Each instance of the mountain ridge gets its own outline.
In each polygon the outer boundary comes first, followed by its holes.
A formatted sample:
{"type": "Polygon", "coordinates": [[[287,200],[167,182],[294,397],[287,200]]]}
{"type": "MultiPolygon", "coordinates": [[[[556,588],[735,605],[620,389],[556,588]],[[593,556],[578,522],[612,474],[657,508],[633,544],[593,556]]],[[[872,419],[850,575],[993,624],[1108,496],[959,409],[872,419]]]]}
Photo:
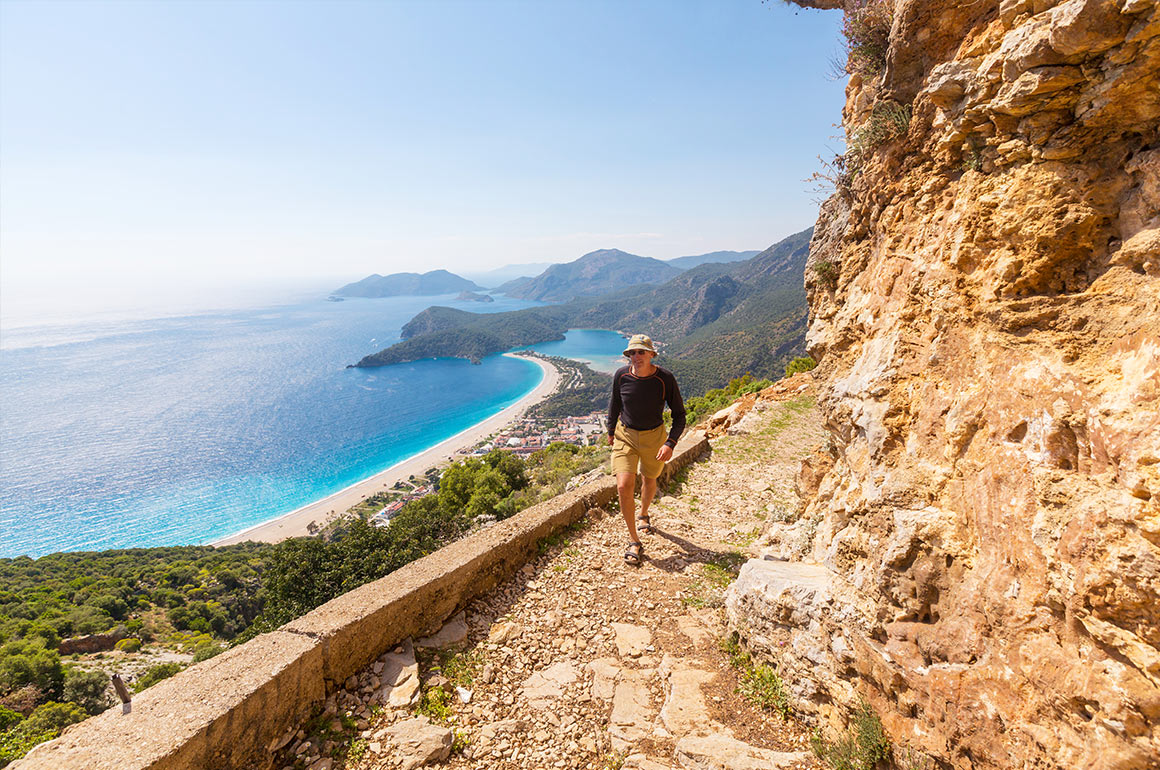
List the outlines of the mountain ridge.
{"type": "Polygon", "coordinates": [[[571,262],[553,265],[531,280],[505,284],[501,289],[508,297],[544,301],[568,301],[580,296],[598,296],[626,286],[663,282],[677,275],[680,269],[659,260],[632,254],[616,249],[600,249],[586,254],[571,262]]]}
{"type": "Polygon", "coordinates": [[[705,264],[679,273],[661,285],[633,286],[605,296],[583,298],[564,303],[494,314],[479,314],[435,305],[417,314],[402,328],[403,341],[362,359],[354,367],[370,367],[440,356],[463,357],[477,362],[482,356],[525,345],[561,339],[568,328],[598,328],[649,331],[662,345],[663,361],[678,375],[687,394],[696,395],[748,371],[761,376],[779,374],[786,361],[803,352],[806,311],[803,279],[812,227],[777,242],[749,260],[730,264],[705,264]]]}

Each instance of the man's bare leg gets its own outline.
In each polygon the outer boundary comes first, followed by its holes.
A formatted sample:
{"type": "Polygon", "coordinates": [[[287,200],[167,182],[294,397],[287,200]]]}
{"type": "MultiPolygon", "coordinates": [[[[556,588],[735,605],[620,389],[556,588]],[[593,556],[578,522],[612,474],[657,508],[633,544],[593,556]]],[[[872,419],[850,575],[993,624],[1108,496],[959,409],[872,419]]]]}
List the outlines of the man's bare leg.
{"type": "MultiPolygon", "coordinates": [[[[620,509],[629,531],[631,542],[640,542],[640,537],[637,532],[635,520],[635,508],[634,491],[636,479],[636,474],[625,472],[617,473],[617,489],[620,509]]],[[[653,480],[653,488],[655,493],[655,480],[653,480]]]]}
{"type": "Polygon", "coordinates": [[[640,517],[644,518],[648,516],[648,509],[655,496],[658,486],[658,482],[656,478],[649,478],[642,475],[642,483],[640,513],[640,517]]]}

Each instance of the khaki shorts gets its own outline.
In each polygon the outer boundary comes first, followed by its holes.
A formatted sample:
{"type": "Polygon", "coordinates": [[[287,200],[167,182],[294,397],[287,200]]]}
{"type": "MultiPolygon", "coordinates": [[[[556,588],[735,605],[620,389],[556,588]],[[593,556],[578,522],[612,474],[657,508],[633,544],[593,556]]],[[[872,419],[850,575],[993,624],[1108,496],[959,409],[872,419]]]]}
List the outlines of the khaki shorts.
{"type": "Polygon", "coordinates": [[[640,431],[629,428],[618,422],[615,430],[612,452],[612,470],[614,474],[625,473],[638,474],[638,465],[643,476],[652,479],[658,478],[664,467],[664,462],[656,459],[656,455],[667,438],[667,430],[663,424],[652,430],[640,431]]]}

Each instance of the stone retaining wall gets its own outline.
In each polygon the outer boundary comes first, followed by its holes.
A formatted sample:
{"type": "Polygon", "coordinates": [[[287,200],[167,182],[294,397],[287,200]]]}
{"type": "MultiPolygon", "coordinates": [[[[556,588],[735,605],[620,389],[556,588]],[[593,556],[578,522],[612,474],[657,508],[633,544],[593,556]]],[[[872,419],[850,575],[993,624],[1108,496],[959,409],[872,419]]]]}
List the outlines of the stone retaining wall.
{"type": "MultiPolygon", "coordinates": [[[[616,498],[615,478],[605,477],[533,507],[407,565],[388,576],[339,597],[271,633],[263,634],[154,686],[134,698],[130,715],[115,707],[66,730],[60,738],[41,745],[9,767],[21,769],[148,770],[223,770],[227,768],[262,768],[269,760],[268,746],[295,725],[304,722],[330,691],[406,637],[428,635],[469,601],[509,577],[537,554],[538,541],[579,520],[589,508],[607,505],[616,498]]],[[[680,443],[662,481],[707,452],[710,445],[702,433],[692,433],[680,443]]]]}

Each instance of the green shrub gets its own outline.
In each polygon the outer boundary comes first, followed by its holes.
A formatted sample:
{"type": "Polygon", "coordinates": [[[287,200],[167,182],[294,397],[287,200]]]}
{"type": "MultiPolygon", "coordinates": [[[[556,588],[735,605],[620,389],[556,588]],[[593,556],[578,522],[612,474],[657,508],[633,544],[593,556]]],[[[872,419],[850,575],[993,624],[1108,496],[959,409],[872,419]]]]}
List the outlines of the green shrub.
{"type": "Polygon", "coordinates": [[[59,653],[54,649],[46,649],[39,638],[27,641],[15,641],[5,644],[0,650],[0,692],[14,691],[29,685],[35,686],[51,697],[59,696],[63,682],[63,674],[59,653]]]}
{"type": "Polygon", "coordinates": [[[195,647],[193,658],[193,663],[204,661],[216,656],[223,651],[223,646],[210,642],[202,642],[195,647]]]}
{"type": "Polygon", "coordinates": [[[109,680],[103,672],[97,671],[87,671],[70,667],[65,670],[64,678],[63,697],[65,701],[75,703],[91,715],[97,714],[108,708],[111,703],[108,694],[109,680]]]}
{"type": "Polygon", "coordinates": [[[871,706],[864,701],[860,701],[852,715],[849,728],[832,742],[827,741],[818,733],[812,734],[810,741],[813,752],[835,770],[873,770],[878,762],[887,758],[890,753],[890,745],[879,718],[871,706]]]}
{"type": "Polygon", "coordinates": [[[138,678],[133,687],[133,692],[140,692],[157,683],[173,676],[186,667],[183,664],[175,662],[154,665],[148,669],[138,678]]]}
{"type": "Polygon", "coordinates": [[[799,357],[794,359],[787,364],[785,370],[785,376],[790,377],[798,373],[809,371],[813,370],[817,365],[816,361],[810,357],[799,357]]]}
{"type": "Polygon", "coordinates": [[[85,713],[77,704],[49,702],[38,707],[26,718],[0,734],[0,768],[21,757],[38,744],[57,737],[64,728],[86,718],[85,713]]]}
{"type": "Polygon", "coordinates": [[[128,610],[128,605],[121,597],[111,594],[101,594],[90,597],[86,604],[100,610],[116,620],[123,620],[128,610]]]}
{"type": "Polygon", "coordinates": [[[819,281],[830,289],[836,288],[839,275],[839,269],[834,263],[825,260],[814,263],[813,269],[819,281]]]}
{"type": "Polygon", "coordinates": [[[6,707],[0,705],[0,732],[6,731],[17,724],[24,718],[21,714],[6,707]]]}
{"type": "Polygon", "coordinates": [[[417,709],[418,713],[426,716],[433,721],[439,723],[446,723],[453,714],[448,693],[442,687],[436,687],[427,690],[422,693],[417,709]]]}
{"type": "Polygon", "coordinates": [[[28,716],[21,725],[33,732],[40,733],[53,732],[57,734],[67,726],[84,720],[86,716],[77,704],[50,702],[40,706],[28,716]]]}
{"type": "Polygon", "coordinates": [[[115,645],[115,649],[127,653],[135,653],[139,651],[141,647],[141,639],[129,637],[118,641],[115,645]]]}
{"type": "Polygon", "coordinates": [[[724,388],[714,389],[706,392],[704,396],[691,398],[685,402],[687,413],[687,423],[691,426],[697,425],[700,421],[732,403],[741,396],[758,391],[773,384],[767,379],[756,380],[748,373],[743,376],[732,380],[724,388]]]}
{"type": "Polygon", "coordinates": [[[792,713],[786,688],[775,667],[765,664],[758,664],[743,672],[738,690],[742,696],[761,709],[778,713],[784,719],[788,719],[792,713]]]}
{"type": "Polygon", "coordinates": [[[731,665],[738,673],[739,682],[737,690],[746,700],[761,709],[778,713],[784,719],[788,719],[792,713],[787,690],[776,668],[767,664],[755,664],[748,653],[741,647],[737,633],[734,633],[720,640],[719,647],[728,657],[731,665]]]}

